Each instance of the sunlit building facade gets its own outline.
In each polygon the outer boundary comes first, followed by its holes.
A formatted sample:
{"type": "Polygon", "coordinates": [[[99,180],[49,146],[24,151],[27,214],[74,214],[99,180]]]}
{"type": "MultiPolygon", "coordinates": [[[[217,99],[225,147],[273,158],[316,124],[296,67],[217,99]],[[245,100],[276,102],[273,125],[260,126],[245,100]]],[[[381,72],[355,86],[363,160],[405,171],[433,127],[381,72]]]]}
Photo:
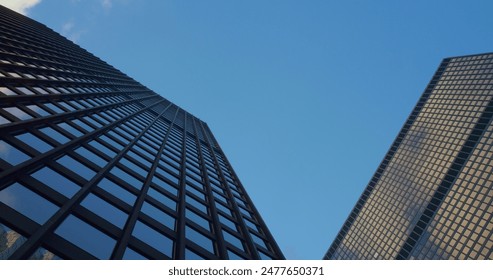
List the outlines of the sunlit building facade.
{"type": "Polygon", "coordinates": [[[493,53],[444,59],[380,165],[324,257],[326,259],[493,259],[493,122],[493,53]]]}
{"type": "Polygon", "coordinates": [[[237,177],[206,123],[200,120],[43,25],[0,6],[0,259],[284,259],[283,255],[237,177]]]}

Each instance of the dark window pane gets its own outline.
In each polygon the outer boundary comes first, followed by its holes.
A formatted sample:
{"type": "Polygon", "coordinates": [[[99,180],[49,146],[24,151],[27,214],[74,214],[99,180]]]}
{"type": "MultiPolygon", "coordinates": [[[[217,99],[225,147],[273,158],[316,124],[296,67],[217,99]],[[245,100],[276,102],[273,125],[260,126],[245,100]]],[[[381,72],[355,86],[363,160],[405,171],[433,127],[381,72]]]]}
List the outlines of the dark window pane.
{"type": "Polygon", "coordinates": [[[124,254],[122,258],[124,260],[147,260],[147,258],[138,253],[131,249],[127,247],[124,254]]]}
{"type": "Polygon", "coordinates": [[[99,166],[102,167],[104,167],[107,163],[107,161],[94,153],[83,147],[81,147],[75,150],[75,152],[76,152],[87,159],[99,166]]]}
{"type": "Polygon", "coordinates": [[[56,172],[49,167],[45,167],[30,175],[39,181],[45,184],[49,187],[70,198],[81,188],[76,184],[62,175],[56,172]]]}
{"type": "Polygon", "coordinates": [[[48,250],[42,247],[41,247],[35,251],[29,258],[29,260],[60,260],[62,259],[48,250]]]}
{"type": "Polygon", "coordinates": [[[24,242],[28,239],[15,231],[0,223],[0,260],[7,260],[24,242]]]}
{"type": "Polygon", "coordinates": [[[185,259],[188,260],[204,260],[204,258],[192,251],[188,249],[185,249],[185,259]]]}
{"type": "Polygon", "coordinates": [[[174,210],[176,210],[176,202],[170,198],[150,187],[147,194],[151,197],[155,199],[159,202],[165,205],[171,209],[174,210]]]}
{"type": "Polygon", "coordinates": [[[210,231],[210,225],[208,221],[204,218],[200,216],[194,212],[188,209],[186,209],[186,217],[199,225],[205,229],[209,231],[210,231]]]}
{"type": "Polygon", "coordinates": [[[73,158],[69,156],[65,156],[57,160],[58,163],[71,170],[75,173],[81,176],[87,180],[89,181],[89,180],[93,178],[96,173],[96,172],[91,169],[73,158]]]}
{"type": "Polygon", "coordinates": [[[223,230],[223,233],[224,239],[238,248],[244,250],[243,244],[242,244],[241,240],[231,234],[226,231],[223,230]]]}
{"type": "Polygon", "coordinates": [[[63,144],[71,140],[57,131],[50,127],[46,127],[39,130],[58,142],[63,144]]]}
{"type": "Polygon", "coordinates": [[[168,191],[176,196],[177,196],[178,192],[177,188],[176,188],[168,183],[160,179],[156,176],[153,176],[152,182],[158,186],[168,191]]]}
{"type": "Polygon", "coordinates": [[[113,174],[128,184],[135,188],[139,190],[142,188],[143,182],[126,172],[121,169],[117,167],[114,167],[111,171],[113,174]]]}
{"type": "Polygon", "coordinates": [[[185,234],[186,238],[200,246],[205,249],[214,254],[214,248],[212,240],[195,230],[188,226],[186,226],[185,234]]]}
{"type": "Polygon", "coordinates": [[[106,178],[100,182],[98,186],[105,190],[111,194],[132,206],[136,200],[136,196],[122,187],[113,182],[106,178]]]}
{"type": "Polygon", "coordinates": [[[169,257],[172,257],[173,242],[172,240],[160,233],[150,227],[139,221],[138,220],[133,231],[133,235],[139,239],[143,241],[169,257]]]}
{"type": "Polygon", "coordinates": [[[233,252],[229,250],[227,250],[228,256],[230,260],[243,260],[245,259],[241,257],[233,252]]]}
{"type": "Polygon", "coordinates": [[[54,148],[52,146],[31,133],[25,133],[23,134],[17,135],[16,138],[42,153],[50,150],[54,148]]]}
{"type": "Polygon", "coordinates": [[[42,224],[48,220],[58,209],[58,207],[52,203],[30,190],[18,183],[14,183],[0,192],[0,201],[24,215],[38,223],[42,224]]]}
{"type": "Polygon", "coordinates": [[[13,165],[16,165],[30,159],[30,157],[24,153],[7,143],[7,142],[0,140],[0,158],[13,165]]]}
{"type": "Polygon", "coordinates": [[[72,215],[69,215],[56,230],[55,233],[96,257],[100,259],[109,259],[116,241],[100,231],[72,215]]]}
{"type": "Polygon", "coordinates": [[[159,222],[171,229],[174,230],[175,226],[175,219],[171,216],[150,204],[151,203],[145,202],[144,203],[141,210],[141,211],[154,219],[159,222]]]}
{"type": "Polygon", "coordinates": [[[121,228],[123,228],[128,216],[123,212],[104,200],[90,193],[81,203],[81,205],[115,225],[121,228]]]}

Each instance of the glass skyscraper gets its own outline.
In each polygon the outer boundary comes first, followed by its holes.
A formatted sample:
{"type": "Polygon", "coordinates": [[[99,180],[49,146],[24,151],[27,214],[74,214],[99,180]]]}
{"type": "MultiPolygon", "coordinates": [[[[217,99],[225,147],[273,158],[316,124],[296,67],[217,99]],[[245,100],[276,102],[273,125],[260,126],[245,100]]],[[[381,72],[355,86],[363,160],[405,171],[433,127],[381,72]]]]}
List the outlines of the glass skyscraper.
{"type": "Polygon", "coordinates": [[[283,255],[212,134],[207,124],[137,82],[45,26],[10,10],[0,6],[0,259],[284,259],[283,255]]]}
{"type": "Polygon", "coordinates": [[[326,259],[493,259],[493,57],[492,53],[444,59],[380,165],[324,257],[326,259]]]}

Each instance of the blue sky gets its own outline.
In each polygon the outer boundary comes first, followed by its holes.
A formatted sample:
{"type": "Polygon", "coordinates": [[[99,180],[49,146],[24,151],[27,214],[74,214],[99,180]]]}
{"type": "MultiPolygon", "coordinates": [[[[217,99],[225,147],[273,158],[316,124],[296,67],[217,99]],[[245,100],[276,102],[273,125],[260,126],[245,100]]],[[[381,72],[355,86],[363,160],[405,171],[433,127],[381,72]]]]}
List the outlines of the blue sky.
{"type": "Polygon", "coordinates": [[[443,58],[493,51],[493,1],[354,1],[292,1],[288,0],[208,1],[68,0],[64,1],[34,0],[9,1],[25,5],[23,12],[67,37],[110,64],[208,123],[244,186],[288,259],[320,259],[329,246],[443,58]]]}

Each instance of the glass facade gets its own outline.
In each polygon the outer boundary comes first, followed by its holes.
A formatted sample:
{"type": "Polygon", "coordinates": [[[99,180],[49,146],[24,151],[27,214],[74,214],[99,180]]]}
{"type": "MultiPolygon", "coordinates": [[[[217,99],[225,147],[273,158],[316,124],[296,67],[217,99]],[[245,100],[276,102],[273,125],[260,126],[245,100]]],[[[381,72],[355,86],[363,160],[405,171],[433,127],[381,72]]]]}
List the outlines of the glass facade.
{"type": "Polygon", "coordinates": [[[413,111],[326,254],[324,259],[493,259],[493,164],[491,160],[493,155],[493,54],[483,54],[444,59],[413,111]]]}
{"type": "Polygon", "coordinates": [[[193,116],[43,25],[0,6],[0,259],[283,259],[283,255],[238,179],[206,123],[193,116]]]}

